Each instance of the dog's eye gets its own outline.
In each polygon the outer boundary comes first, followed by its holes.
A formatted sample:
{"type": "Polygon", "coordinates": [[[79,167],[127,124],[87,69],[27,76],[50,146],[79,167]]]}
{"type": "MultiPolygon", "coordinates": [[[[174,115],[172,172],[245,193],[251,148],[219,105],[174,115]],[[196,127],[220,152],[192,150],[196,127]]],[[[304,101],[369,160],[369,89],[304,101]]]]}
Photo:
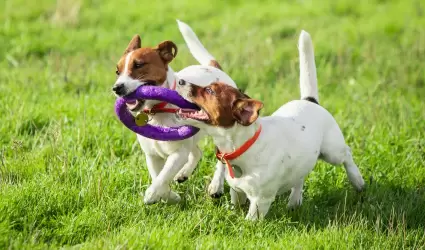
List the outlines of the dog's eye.
{"type": "Polygon", "coordinates": [[[139,68],[143,67],[146,63],[139,62],[135,62],[134,64],[134,68],[139,68]]]}
{"type": "Polygon", "coordinates": [[[208,94],[214,95],[215,93],[210,87],[206,87],[205,90],[208,94]]]}
{"type": "Polygon", "coordinates": [[[117,71],[115,72],[117,76],[121,74],[120,73],[119,70],[115,70],[117,71]]]}

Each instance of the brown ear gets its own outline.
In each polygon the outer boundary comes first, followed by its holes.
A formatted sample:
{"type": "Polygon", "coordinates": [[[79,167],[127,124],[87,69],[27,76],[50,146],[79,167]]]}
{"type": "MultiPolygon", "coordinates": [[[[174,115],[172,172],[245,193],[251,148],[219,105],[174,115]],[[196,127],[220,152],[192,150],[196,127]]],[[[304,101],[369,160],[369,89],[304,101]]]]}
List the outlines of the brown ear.
{"type": "Polygon", "coordinates": [[[259,111],[263,108],[263,103],[260,101],[252,99],[247,99],[243,98],[245,99],[238,99],[233,102],[232,107],[233,116],[239,124],[243,125],[244,126],[248,126],[252,124],[257,119],[259,115],[259,111]]]}
{"type": "Polygon", "coordinates": [[[137,35],[134,35],[132,39],[128,45],[125,51],[124,50],[124,54],[126,54],[137,49],[141,48],[141,40],[140,36],[136,34],[137,35]]]}
{"type": "Polygon", "coordinates": [[[178,51],[177,46],[171,41],[170,41],[166,40],[168,41],[164,41],[157,45],[157,47],[155,48],[159,53],[161,57],[166,64],[170,63],[176,56],[178,51]]]}

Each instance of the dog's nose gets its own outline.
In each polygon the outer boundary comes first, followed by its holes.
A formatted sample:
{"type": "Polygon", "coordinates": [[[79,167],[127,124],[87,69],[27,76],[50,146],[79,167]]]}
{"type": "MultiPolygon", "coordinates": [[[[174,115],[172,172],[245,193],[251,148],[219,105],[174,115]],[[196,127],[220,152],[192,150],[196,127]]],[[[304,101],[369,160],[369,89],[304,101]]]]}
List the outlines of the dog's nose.
{"type": "Polygon", "coordinates": [[[117,94],[122,94],[125,88],[124,87],[124,83],[117,83],[113,86],[112,90],[117,94]]]}
{"type": "Polygon", "coordinates": [[[180,79],[178,83],[179,85],[184,86],[186,83],[186,81],[182,79],[180,79]]]}

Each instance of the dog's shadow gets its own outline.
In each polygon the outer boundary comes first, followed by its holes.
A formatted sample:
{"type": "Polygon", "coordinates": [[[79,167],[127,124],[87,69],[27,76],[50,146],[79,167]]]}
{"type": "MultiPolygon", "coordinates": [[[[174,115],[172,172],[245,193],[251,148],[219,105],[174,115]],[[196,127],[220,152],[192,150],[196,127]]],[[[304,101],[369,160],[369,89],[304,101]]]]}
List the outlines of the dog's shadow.
{"type": "Polygon", "coordinates": [[[289,224],[297,225],[299,224],[307,227],[322,228],[328,227],[331,224],[339,226],[349,226],[356,222],[365,224],[369,228],[373,228],[378,231],[385,231],[398,228],[402,230],[423,228],[423,224],[425,220],[425,187],[421,186],[416,188],[407,188],[395,185],[388,182],[373,182],[368,185],[365,191],[358,193],[352,189],[349,185],[338,189],[328,190],[326,192],[314,194],[310,196],[307,191],[304,197],[302,206],[293,211],[287,210],[286,205],[288,196],[287,194],[277,197],[275,201],[272,205],[266,218],[271,221],[288,219],[289,224]]]}

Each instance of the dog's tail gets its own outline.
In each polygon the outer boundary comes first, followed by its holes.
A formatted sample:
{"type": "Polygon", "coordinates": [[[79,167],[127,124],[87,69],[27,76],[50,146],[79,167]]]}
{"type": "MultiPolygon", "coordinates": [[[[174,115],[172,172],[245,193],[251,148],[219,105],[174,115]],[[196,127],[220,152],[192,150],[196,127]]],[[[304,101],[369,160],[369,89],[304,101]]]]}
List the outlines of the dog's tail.
{"type": "Polygon", "coordinates": [[[310,35],[306,31],[302,30],[299,39],[298,50],[299,48],[300,72],[300,85],[301,99],[307,100],[313,102],[317,104],[319,103],[316,68],[314,54],[313,44],[310,35]]]}
{"type": "Polygon", "coordinates": [[[190,27],[190,26],[183,22],[179,20],[176,20],[178,24],[179,29],[188,47],[190,52],[197,61],[202,65],[207,65],[215,67],[219,69],[221,69],[221,67],[214,57],[209,53],[199,40],[197,36],[194,32],[190,27]]]}

